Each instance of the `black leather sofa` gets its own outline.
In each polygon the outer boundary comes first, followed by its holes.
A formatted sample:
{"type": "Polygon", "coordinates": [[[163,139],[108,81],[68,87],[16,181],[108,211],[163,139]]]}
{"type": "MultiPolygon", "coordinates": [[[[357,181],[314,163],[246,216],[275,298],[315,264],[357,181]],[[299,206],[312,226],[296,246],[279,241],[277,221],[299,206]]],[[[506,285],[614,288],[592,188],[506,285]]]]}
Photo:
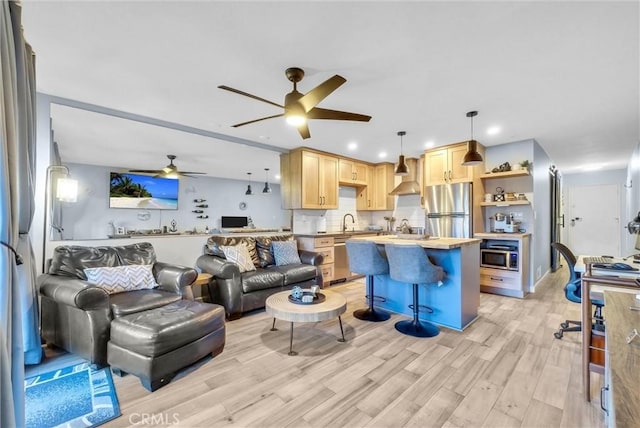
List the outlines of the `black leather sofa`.
{"type": "Polygon", "coordinates": [[[153,391],[170,380],[176,372],[208,354],[215,355],[222,351],[225,343],[224,309],[219,305],[182,300],[184,287],[190,285],[198,275],[195,269],[156,261],[155,251],[150,243],[142,242],[125,246],[84,247],[80,246],[60,246],[55,249],[47,273],[39,276],[37,282],[41,297],[41,334],[47,344],[58,346],[99,366],[111,365],[115,372],[132,373],[140,377],[144,386],[153,391]],[[152,265],[151,272],[158,287],[110,294],[102,288],[88,282],[84,269],[89,268],[122,266],[126,265],[152,265]]]}
{"type": "Polygon", "coordinates": [[[270,243],[275,240],[283,241],[294,239],[292,234],[258,234],[250,236],[210,236],[204,248],[205,254],[197,258],[197,266],[204,272],[212,274],[213,278],[210,284],[210,294],[213,301],[220,304],[225,308],[227,319],[231,320],[240,318],[243,313],[260,308],[264,308],[266,300],[272,294],[298,286],[305,288],[315,285],[322,286],[323,282],[322,273],[320,267],[324,258],[321,254],[304,250],[298,250],[298,254],[302,263],[280,266],[276,266],[270,243]],[[227,261],[220,247],[224,245],[232,246],[242,244],[247,246],[256,270],[241,273],[237,264],[227,261]]]}

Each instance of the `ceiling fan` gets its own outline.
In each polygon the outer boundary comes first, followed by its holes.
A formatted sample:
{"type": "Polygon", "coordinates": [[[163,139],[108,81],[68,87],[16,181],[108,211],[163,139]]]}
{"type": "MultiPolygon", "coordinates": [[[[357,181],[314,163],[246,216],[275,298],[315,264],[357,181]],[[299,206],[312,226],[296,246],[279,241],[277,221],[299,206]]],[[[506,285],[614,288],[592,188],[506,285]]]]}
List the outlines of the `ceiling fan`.
{"type": "Polygon", "coordinates": [[[293,84],[293,90],[285,95],[284,106],[257,96],[223,85],[217,86],[219,88],[252,98],[284,109],[284,113],[265,117],[233,125],[233,127],[238,127],[268,119],[284,116],[289,124],[296,127],[303,139],[311,138],[307,123],[307,119],[317,119],[340,120],[369,122],[371,116],[348,112],[320,108],[316,106],[325,98],[347,81],[340,75],[335,75],[314,88],[305,94],[297,92],[297,83],[301,81],[304,76],[304,72],[301,68],[291,67],[285,71],[286,76],[293,84]]]}
{"type": "Polygon", "coordinates": [[[185,172],[179,171],[173,162],[176,158],[176,155],[166,155],[170,162],[171,163],[162,169],[158,170],[130,170],[129,172],[135,173],[156,174],[154,178],[158,177],[176,179],[180,177],[189,177],[198,178],[192,175],[201,175],[207,173],[197,172],[185,172]]]}

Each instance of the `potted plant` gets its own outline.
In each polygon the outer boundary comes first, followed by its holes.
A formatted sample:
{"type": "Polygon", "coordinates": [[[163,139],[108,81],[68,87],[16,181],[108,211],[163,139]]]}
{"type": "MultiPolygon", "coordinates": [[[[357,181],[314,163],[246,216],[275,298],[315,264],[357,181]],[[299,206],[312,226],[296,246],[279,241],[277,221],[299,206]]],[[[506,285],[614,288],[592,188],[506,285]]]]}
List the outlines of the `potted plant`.
{"type": "Polygon", "coordinates": [[[520,162],[520,166],[524,169],[528,170],[531,165],[531,162],[528,160],[524,160],[520,162]]]}

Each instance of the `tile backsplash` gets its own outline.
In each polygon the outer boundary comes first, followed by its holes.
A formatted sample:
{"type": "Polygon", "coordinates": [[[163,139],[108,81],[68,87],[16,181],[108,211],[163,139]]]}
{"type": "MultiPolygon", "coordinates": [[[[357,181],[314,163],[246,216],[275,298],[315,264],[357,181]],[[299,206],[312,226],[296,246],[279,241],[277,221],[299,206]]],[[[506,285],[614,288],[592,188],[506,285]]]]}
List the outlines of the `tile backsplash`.
{"type": "Polygon", "coordinates": [[[392,211],[356,211],[356,205],[357,193],[355,188],[349,187],[339,187],[339,208],[332,210],[293,210],[293,233],[306,234],[316,233],[322,216],[326,218],[326,231],[330,233],[341,232],[343,219],[346,214],[352,214],[356,224],[351,224],[351,219],[347,218],[347,230],[355,229],[360,230],[366,229],[370,225],[380,226],[386,229],[387,223],[384,216],[392,216],[396,218],[394,227],[399,225],[401,219],[408,219],[411,226],[425,226],[425,220],[424,210],[420,205],[420,195],[396,196],[396,209],[392,211]]]}

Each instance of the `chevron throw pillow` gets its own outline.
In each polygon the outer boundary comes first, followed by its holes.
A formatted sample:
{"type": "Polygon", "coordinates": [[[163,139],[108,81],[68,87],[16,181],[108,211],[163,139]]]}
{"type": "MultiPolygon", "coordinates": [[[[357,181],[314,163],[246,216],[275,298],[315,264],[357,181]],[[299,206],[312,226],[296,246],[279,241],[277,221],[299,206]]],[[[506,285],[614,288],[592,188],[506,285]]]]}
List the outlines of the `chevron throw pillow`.
{"type": "Polygon", "coordinates": [[[87,268],[83,271],[87,277],[88,282],[102,288],[110,294],[146,289],[151,289],[158,286],[153,276],[152,269],[152,265],[127,265],[123,266],[109,267],[87,268]]]}
{"type": "Polygon", "coordinates": [[[220,246],[220,247],[224,253],[227,260],[234,263],[238,265],[240,273],[251,271],[255,271],[256,268],[253,262],[247,246],[242,243],[234,246],[220,246]]]}
{"type": "Polygon", "coordinates": [[[278,266],[294,264],[300,264],[301,260],[298,253],[297,245],[297,241],[293,240],[291,241],[274,241],[271,243],[276,265],[278,266]]]}

